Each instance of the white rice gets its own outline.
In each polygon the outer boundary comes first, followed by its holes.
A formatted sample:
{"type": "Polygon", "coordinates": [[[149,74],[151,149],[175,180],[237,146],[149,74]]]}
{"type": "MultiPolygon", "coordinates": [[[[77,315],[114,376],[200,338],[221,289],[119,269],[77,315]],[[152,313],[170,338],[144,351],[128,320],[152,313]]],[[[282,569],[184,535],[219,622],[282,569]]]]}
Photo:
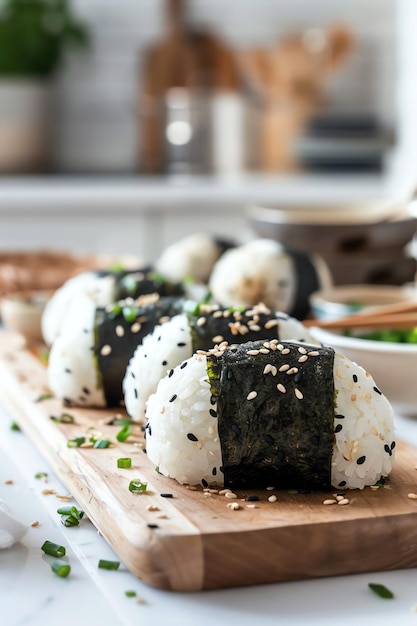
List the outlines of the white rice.
{"type": "Polygon", "coordinates": [[[214,264],[219,257],[221,249],[212,235],[204,233],[196,233],[180,240],[165,248],[155,265],[156,270],[173,282],[181,282],[189,278],[199,283],[206,284],[210,275],[214,264]]]}
{"type": "Polygon", "coordinates": [[[95,272],[84,272],[68,280],[58,289],[54,293],[46,305],[42,318],[42,335],[47,346],[51,345],[59,333],[68,309],[73,299],[79,294],[89,294],[95,301],[97,306],[104,306],[109,303],[113,302],[115,294],[115,280],[113,276],[101,276],[95,272]]]}
{"type": "Polygon", "coordinates": [[[60,333],[54,341],[50,350],[48,366],[48,384],[54,395],[76,405],[94,406],[101,407],[107,405],[101,383],[99,374],[95,366],[94,351],[94,322],[96,303],[93,297],[84,293],[79,293],[72,299],[66,314],[63,319],[60,333]]]}
{"type": "MultiPolygon", "coordinates": [[[[187,366],[183,368],[177,366],[171,374],[160,381],[156,393],[149,398],[147,407],[148,429],[146,449],[148,456],[162,474],[173,478],[183,484],[223,485],[222,458],[216,418],[209,411],[216,411],[216,403],[211,402],[212,398],[208,381],[206,356],[194,355],[187,362],[187,366]]],[[[334,382],[336,394],[335,417],[335,442],[332,461],[331,482],[335,488],[346,489],[362,488],[375,484],[381,476],[389,476],[394,461],[393,414],[391,405],[376,387],[374,380],[365,370],[342,355],[335,354],[334,365],[334,382]]]]}
{"type": "Polygon", "coordinates": [[[149,396],[156,390],[159,380],[165,376],[169,370],[188,358],[192,355],[192,347],[191,332],[188,319],[186,314],[181,314],[162,324],[156,326],[152,332],[144,338],[142,343],[136,349],[128,364],[123,382],[124,399],[127,412],[134,421],[143,421],[145,417],[146,402],[149,396]]]}

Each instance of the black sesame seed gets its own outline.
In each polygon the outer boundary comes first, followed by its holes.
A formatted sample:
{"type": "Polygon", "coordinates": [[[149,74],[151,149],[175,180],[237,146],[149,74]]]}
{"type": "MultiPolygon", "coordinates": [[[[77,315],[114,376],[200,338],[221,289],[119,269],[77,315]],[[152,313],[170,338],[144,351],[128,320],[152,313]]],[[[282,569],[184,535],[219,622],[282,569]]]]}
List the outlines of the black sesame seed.
{"type": "Polygon", "coordinates": [[[134,388],[134,396],[136,400],[138,397],[138,392],[136,388],[134,388]]]}
{"type": "Polygon", "coordinates": [[[272,436],[268,434],[265,434],[264,437],[265,442],[269,444],[274,444],[275,442],[272,436]]]}
{"type": "Polygon", "coordinates": [[[344,419],[345,417],[344,415],[340,414],[336,414],[335,417],[335,419],[344,419]]]}
{"type": "Polygon", "coordinates": [[[212,475],[215,476],[216,476],[217,472],[217,468],[215,467],[213,467],[212,471],[212,475]]]}
{"type": "Polygon", "coordinates": [[[339,482],[338,486],[341,487],[342,487],[346,486],[346,482],[344,479],[343,481],[339,482]]]}
{"type": "Polygon", "coordinates": [[[382,395],[382,393],[378,387],[374,386],[373,388],[376,393],[380,395],[382,395]]]}
{"type": "Polygon", "coordinates": [[[259,501],[259,496],[255,495],[251,495],[246,497],[246,501],[252,502],[253,501],[259,501]]]}
{"type": "Polygon", "coordinates": [[[391,445],[391,450],[393,450],[395,448],[396,444],[396,443],[394,440],[391,445]]]}
{"type": "Polygon", "coordinates": [[[86,398],[84,396],[80,395],[79,397],[79,401],[82,402],[86,402],[86,398]]]}
{"type": "Polygon", "coordinates": [[[238,435],[242,432],[241,431],[240,427],[236,424],[232,424],[231,426],[231,430],[236,434],[238,435]]]}
{"type": "Polygon", "coordinates": [[[163,360],[162,363],[163,366],[166,366],[167,365],[167,361],[165,360],[163,360]]]}
{"type": "Polygon", "coordinates": [[[83,387],[82,390],[84,394],[88,395],[90,394],[90,390],[86,387],[83,387]]]}
{"type": "Polygon", "coordinates": [[[302,370],[300,370],[295,374],[294,379],[294,381],[297,383],[301,381],[303,377],[303,373],[302,370]]]}
{"type": "Polygon", "coordinates": [[[285,453],[281,450],[279,450],[276,455],[278,460],[283,461],[285,458],[285,453]]]}
{"type": "Polygon", "coordinates": [[[355,374],[353,374],[353,378],[352,376],[354,382],[357,383],[358,379],[357,375],[355,374]]]}
{"type": "Polygon", "coordinates": [[[169,372],[168,377],[170,378],[174,373],[174,369],[171,369],[169,372]]]}
{"type": "Polygon", "coordinates": [[[72,373],[71,369],[67,368],[65,368],[64,372],[70,374],[72,373]]]}
{"type": "Polygon", "coordinates": [[[366,456],[364,455],[360,457],[356,461],[358,465],[360,465],[364,463],[366,459],[366,456]]]}
{"type": "Polygon", "coordinates": [[[161,335],[159,335],[157,339],[158,342],[161,341],[161,335]]]}
{"type": "Polygon", "coordinates": [[[180,365],[180,369],[183,369],[187,366],[188,362],[186,361],[185,361],[180,365]]]}
{"type": "Polygon", "coordinates": [[[173,494],[171,493],[160,493],[160,496],[164,498],[173,498],[173,494]]]}
{"type": "Polygon", "coordinates": [[[148,431],[149,436],[152,436],[152,430],[150,425],[149,424],[148,431]]]}
{"type": "Polygon", "coordinates": [[[389,445],[387,444],[384,445],[384,450],[387,454],[391,454],[391,449],[389,445]]]}
{"type": "Polygon", "coordinates": [[[231,370],[227,370],[226,375],[227,380],[229,381],[233,380],[233,372],[231,370]]]}
{"type": "Polygon", "coordinates": [[[213,418],[217,418],[217,413],[214,409],[210,409],[209,412],[209,413],[213,418]]]}
{"type": "Polygon", "coordinates": [[[341,424],[337,424],[334,430],[335,434],[336,433],[340,432],[342,429],[343,428],[341,424]]]}
{"type": "Polygon", "coordinates": [[[184,342],[178,342],[177,345],[179,347],[183,347],[187,344],[184,342]]]}
{"type": "Polygon", "coordinates": [[[216,396],[212,395],[210,397],[210,403],[211,405],[215,405],[217,400],[216,396]]]}
{"type": "Polygon", "coordinates": [[[208,482],[203,478],[201,481],[203,487],[206,488],[208,487],[208,482]]]}
{"type": "Polygon", "coordinates": [[[198,440],[198,438],[192,433],[187,433],[187,437],[190,441],[197,442],[198,440]]]}
{"type": "Polygon", "coordinates": [[[169,400],[169,402],[172,402],[176,400],[177,398],[177,394],[173,394],[173,395],[169,400]]]}
{"type": "Polygon", "coordinates": [[[135,374],[131,369],[130,372],[131,377],[135,379],[135,374]]]}
{"type": "Polygon", "coordinates": [[[149,523],[148,525],[147,523],[147,527],[151,529],[154,529],[159,528],[158,524],[153,523],[149,523]]]}

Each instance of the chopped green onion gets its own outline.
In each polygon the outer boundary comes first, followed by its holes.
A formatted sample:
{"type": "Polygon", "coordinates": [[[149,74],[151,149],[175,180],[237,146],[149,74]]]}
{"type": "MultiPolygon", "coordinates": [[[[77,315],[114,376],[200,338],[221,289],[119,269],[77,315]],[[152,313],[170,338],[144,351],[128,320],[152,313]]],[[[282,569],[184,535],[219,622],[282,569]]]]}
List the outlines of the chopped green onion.
{"type": "Polygon", "coordinates": [[[102,569],[111,570],[116,570],[120,567],[120,562],[116,561],[102,560],[101,558],[98,563],[98,568],[102,569]]]}
{"type": "Polygon", "coordinates": [[[55,561],[51,563],[51,568],[54,573],[60,577],[64,578],[68,576],[71,570],[71,568],[70,564],[63,561],[55,561]]]}
{"type": "Polygon", "coordinates": [[[125,593],[126,597],[136,597],[137,594],[136,591],[132,590],[126,590],[125,593]]]}
{"type": "Polygon", "coordinates": [[[117,467],[120,468],[130,468],[132,463],[132,459],[129,457],[125,457],[127,458],[121,458],[117,459],[117,467]]]}
{"type": "Polygon", "coordinates": [[[381,584],[375,583],[369,583],[368,586],[375,594],[382,598],[386,599],[390,599],[394,598],[394,594],[388,588],[381,584]]]}
{"type": "Polygon", "coordinates": [[[124,318],[126,322],[131,323],[135,322],[137,317],[137,308],[129,306],[123,306],[122,313],[124,318]]]}
{"type": "Polygon", "coordinates": [[[130,424],[126,424],[116,435],[116,439],[120,442],[125,442],[132,433],[132,427],[130,424]]]}
{"type": "Polygon", "coordinates": [[[134,492],[145,492],[147,489],[147,483],[144,482],[139,479],[136,479],[129,482],[129,491],[134,492]]]}
{"type": "Polygon", "coordinates": [[[43,350],[39,356],[39,357],[42,363],[46,364],[44,365],[48,364],[49,360],[49,351],[47,350],[44,351],[43,350]]]}
{"type": "Polygon", "coordinates": [[[66,552],[66,548],[50,541],[46,540],[42,546],[41,548],[45,553],[46,554],[51,555],[49,556],[60,557],[65,556],[66,552]]]}
{"type": "Polygon", "coordinates": [[[75,517],[71,515],[66,516],[62,514],[61,518],[61,522],[65,527],[69,527],[78,526],[79,524],[79,520],[75,517]]]}
{"type": "Polygon", "coordinates": [[[75,423],[75,419],[71,414],[65,413],[63,413],[59,416],[51,416],[51,420],[58,423],[75,423]]]}
{"type": "Polygon", "coordinates": [[[48,476],[49,475],[45,472],[39,472],[35,474],[35,479],[41,480],[45,480],[48,476]]]}
{"type": "Polygon", "coordinates": [[[19,431],[21,430],[19,424],[18,426],[17,422],[13,421],[10,425],[10,429],[13,431],[19,431]]]}
{"type": "Polygon", "coordinates": [[[45,400],[50,399],[54,397],[52,393],[50,392],[43,392],[45,393],[41,393],[35,400],[37,403],[45,400]]]}
{"type": "Polygon", "coordinates": [[[74,506],[64,506],[66,507],[61,507],[57,509],[57,513],[63,515],[70,515],[74,516],[78,520],[82,519],[84,515],[84,511],[80,509],[78,509],[74,506]]]}
{"type": "Polygon", "coordinates": [[[132,419],[128,417],[123,417],[125,418],[120,418],[116,419],[111,423],[114,425],[123,426],[132,424],[132,419]]]}
{"type": "Polygon", "coordinates": [[[85,444],[85,437],[77,437],[79,438],[69,439],[67,442],[67,447],[70,448],[80,447],[84,442],[85,444]]]}
{"type": "Polygon", "coordinates": [[[97,439],[99,440],[95,440],[93,447],[93,448],[97,448],[101,449],[108,448],[111,444],[111,442],[107,439],[97,439]]]}

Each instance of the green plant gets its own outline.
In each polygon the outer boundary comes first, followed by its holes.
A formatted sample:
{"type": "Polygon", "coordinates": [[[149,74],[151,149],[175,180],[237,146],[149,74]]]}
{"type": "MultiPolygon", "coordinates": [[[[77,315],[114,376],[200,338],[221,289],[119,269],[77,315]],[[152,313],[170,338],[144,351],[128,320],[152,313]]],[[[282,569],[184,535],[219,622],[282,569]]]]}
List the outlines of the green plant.
{"type": "Polygon", "coordinates": [[[61,65],[65,52],[71,47],[84,47],[88,44],[89,36],[88,29],[73,14],[68,0],[3,0],[0,4],[0,76],[15,77],[48,77],[61,65]]]}

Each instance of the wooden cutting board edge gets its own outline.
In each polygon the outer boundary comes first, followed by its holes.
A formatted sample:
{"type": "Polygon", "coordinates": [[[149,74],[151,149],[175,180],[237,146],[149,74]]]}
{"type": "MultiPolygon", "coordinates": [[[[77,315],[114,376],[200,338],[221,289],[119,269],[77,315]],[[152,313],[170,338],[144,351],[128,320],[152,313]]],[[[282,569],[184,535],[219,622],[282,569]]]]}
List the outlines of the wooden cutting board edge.
{"type": "MultiPolygon", "coordinates": [[[[126,454],[126,443],[106,450],[72,449],[67,448],[68,427],[50,421],[50,403],[56,407],[56,399],[40,403],[34,402],[36,383],[32,392],[27,391],[45,367],[20,344],[17,362],[9,347],[19,345],[2,333],[0,352],[0,397],[13,418],[17,421],[98,529],[129,569],[146,583],[162,589],[189,591],[230,587],[413,567],[417,565],[417,502],[407,498],[408,491],[417,491],[416,478],[412,473],[417,457],[417,450],[401,441],[398,445],[399,478],[391,490],[351,492],[357,507],[322,506],[323,494],[311,494],[295,499],[288,519],[279,517],[289,501],[289,497],[275,510],[263,502],[251,513],[226,509],[225,499],[218,496],[203,498],[202,492],[187,491],[185,487],[138,465],[140,473],[150,478],[147,496],[132,494],[125,488],[129,479],[137,477],[129,470],[117,470],[115,459],[126,454]],[[160,497],[161,490],[172,492],[174,499],[160,497]],[[158,513],[148,511],[149,505],[157,507],[158,513]],[[369,513],[364,510],[363,503],[371,505],[369,513]],[[288,523],[293,513],[295,524],[288,523]],[[26,371],[22,377],[22,362],[26,371]]],[[[79,413],[97,416],[97,411],[84,410],[79,413]]]]}

